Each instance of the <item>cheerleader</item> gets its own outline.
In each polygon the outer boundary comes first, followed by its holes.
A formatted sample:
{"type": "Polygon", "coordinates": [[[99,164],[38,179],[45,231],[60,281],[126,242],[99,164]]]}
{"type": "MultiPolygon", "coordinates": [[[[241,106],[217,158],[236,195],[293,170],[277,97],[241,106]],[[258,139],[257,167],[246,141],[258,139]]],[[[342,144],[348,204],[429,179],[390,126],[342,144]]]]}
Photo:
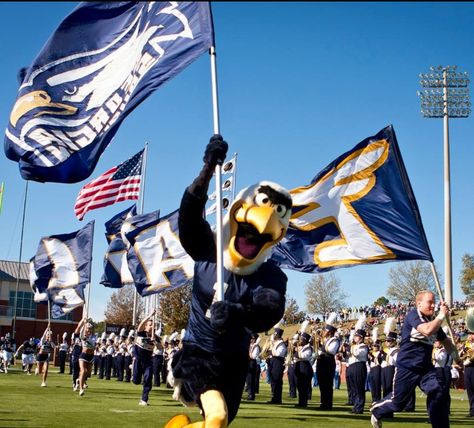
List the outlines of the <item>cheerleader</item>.
{"type": "Polygon", "coordinates": [[[91,376],[92,363],[94,358],[94,354],[96,343],[96,337],[93,333],[93,325],[85,320],[87,318],[83,318],[78,325],[75,331],[76,336],[78,334],[81,341],[82,349],[79,359],[79,366],[80,370],[79,377],[79,396],[84,396],[85,384],[87,378],[91,376]]]}
{"type": "Polygon", "coordinates": [[[49,364],[50,356],[53,351],[55,346],[51,339],[52,337],[52,333],[49,324],[42,336],[40,340],[39,347],[39,351],[37,357],[37,368],[34,374],[42,374],[42,382],[41,387],[46,387],[46,381],[48,373],[49,364]]]}

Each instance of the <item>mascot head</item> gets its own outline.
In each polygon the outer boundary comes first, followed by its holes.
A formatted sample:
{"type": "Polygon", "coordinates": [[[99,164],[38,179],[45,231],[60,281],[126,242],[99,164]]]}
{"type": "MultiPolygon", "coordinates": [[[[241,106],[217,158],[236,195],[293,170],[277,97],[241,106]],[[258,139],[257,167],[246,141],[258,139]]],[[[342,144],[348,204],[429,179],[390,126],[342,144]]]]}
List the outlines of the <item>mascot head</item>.
{"type": "Polygon", "coordinates": [[[278,184],[266,181],[262,181],[241,191],[237,196],[224,219],[223,226],[224,258],[224,265],[226,269],[240,275],[248,275],[256,271],[270,254],[272,247],[285,236],[291,215],[292,201],[290,193],[278,184]]]}

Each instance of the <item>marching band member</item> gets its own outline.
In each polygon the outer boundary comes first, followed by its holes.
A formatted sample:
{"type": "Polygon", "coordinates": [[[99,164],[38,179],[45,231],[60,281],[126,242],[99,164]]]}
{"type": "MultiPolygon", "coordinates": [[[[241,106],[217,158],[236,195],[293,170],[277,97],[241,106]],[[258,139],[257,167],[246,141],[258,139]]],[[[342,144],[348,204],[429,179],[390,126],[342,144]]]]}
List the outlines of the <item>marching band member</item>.
{"type": "Polygon", "coordinates": [[[295,373],[297,382],[298,398],[298,403],[295,407],[307,407],[307,404],[311,387],[311,382],[313,375],[313,371],[311,363],[311,359],[313,354],[313,349],[310,343],[311,336],[303,330],[305,329],[303,324],[298,344],[296,353],[295,354],[296,359],[295,368],[295,373]]]}
{"type": "Polygon", "coordinates": [[[124,377],[125,359],[125,355],[127,346],[126,341],[125,328],[122,328],[120,332],[116,352],[115,361],[117,376],[117,381],[123,381],[124,377]]]}
{"type": "Polygon", "coordinates": [[[42,382],[41,386],[46,388],[46,381],[48,372],[50,357],[53,352],[55,344],[52,341],[52,332],[49,325],[48,325],[42,336],[40,340],[39,347],[39,351],[37,357],[37,373],[42,375],[42,382]]]}
{"type": "Polygon", "coordinates": [[[434,340],[439,339],[457,363],[459,357],[454,345],[441,328],[442,323],[449,312],[449,308],[443,300],[440,304],[440,312],[434,319],[435,299],[433,292],[425,290],[418,293],[416,297],[416,307],[407,313],[401,332],[402,339],[397,357],[397,364],[393,384],[392,394],[371,406],[371,423],[374,428],[381,428],[381,419],[395,412],[403,410],[409,400],[414,389],[418,386],[427,394],[427,404],[430,422],[434,428],[449,428],[449,420],[448,411],[442,388],[438,380],[431,359],[434,340]]]}
{"type": "Polygon", "coordinates": [[[160,380],[164,362],[164,350],[163,346],[161,342],[161,338],[159,333],[155,333],[155,344],[153,352],[153,385],[160,388],[161,382],[160,380]]]}
{"type": "Polygon", "coordinates": [[[125,382],[130,383],[132,375],[132,369],[134,350],[134,338],[135,332],[132,328],[129,332],[126,343],[126,350],[124,358],[125,382]]]}
{"type": "Polygon", "coordinates": [[[106,348],[105,363],[105,378],[106,380],[110,380],[112,375],[112,370],[114,363],[115,348],[114,343],[114,333],[110,333],[109,337],[107,340],[106,348]]]}
{"type": "Polygon", "coordinates": [[[376,402],[382,398],[382,383],[381,372],[382,370],[381,365],[385,360],[386,356],[385,351],[381,348],[380,343],[378,339],[378,328],[374,327],[372,334],[372,345],[371,350],[369,354],[369,361],[370,367],[369,380],[372,399],[372,403],[376,402]]]}
{"type": "Polygon", "coordinates": [[[258,380],[258,372],[257,368],[259,364],[258,365],[258,360],[261,350],[259,345],[260,339],[259,335],[256,333],[252,333],[251,338],[249,349],[249,361],[248,372],[246,380],[247,390],[247,400],[251,401],[255,401],[256,387],[258,380]]]}
{"type": "Polygon", "coordinates": [[[75,329],[75,335],[79,334],[82,348],[79,358],[79,366],[80,370],[79,377],[79,396],[83,396],[86,388],[86,381],[91,375],[92,364],[94,357],[95,348],[97,339],[93,331],[93,325],[84,317],[75,329]]]}
{"type": "Polygon", "coordinates": [[[470,308],[467,312],[466,317],[466,324],[469,334],[461,352],[464,369],[464,383],[469,402],[469,416],[474,418],[474,309],[470,308]]]}
{"type": "Polygon", "coordinates": [[[71,356],[70,363],[72,371],[72,377],[73,391],[77,391],[79,387],[79,377],[80,371],[79,360],[82,350],[81,340],[79,334],[73,333],[72,335],[71,352],[71,356]]]}
{"type": "Polygon", "coordinates": [[[398,335],[394,330],[396,326],[396,322],[395,318],[391,317],[386,320],[384,328],[386,346],[384,350],[386,354],[386,359],[381,363],[382,371],[382,396],[385,397],[392,392],[393,379],[394,375],[397,356],[399,349],[396,342],[398,335]]]}
{"type": "Polygon", "coordinates": [[[282,340],[283,329],[277,327],[274,329],[273,338],[273,345],[271,351],[271,360],[270,369],[271,383],[272,399],[266,403],[273,404],[282,404],[282,397],[283,379],[285,358],[287,354],[287,344],[282,340]]]}
{"type": "Polygon", "coordinates": [[[323,333],[322,341],[319,348],[317,357],[316,372],[320,393],[320,410],[332,410],[333,404],[333,387],[336,365],[335,356],[340,349],[341,343],[339,339],[335,335],[337,330],[333,324],[336,320],[337,314],[333,311],[328,317],[323,333]]]}
{"type": "Polygon", "coordinates": [[[363,328],[366,319],[365,314],[362,314],[355,326],[355,330],[352,344],[350,348],[350,356],[348,361],[350,369],[348,376],[350,376],[352,388],[353,400],[353,407],[350,413],[358,414],[362,414],[364,410],[365,400],[365,388],[367,376],[368,347],[364,342],[366,332],[363,328]]]}
{"type": "Polygon", "coordinates": [[[69,346],[67,342],[67,332],[64,332],[62,338],[62,342],[59,346],[59,373],[64,373],[65,371],[65,365],[69,346]]]}
{"type": "Polygon", "coordinates": [[[299,334],[294,334],[288,347],[289,349],[287,353],[286,361],[287,369],[287,375],[289,387],[289,398],[297,398],[297,381],[296,376],[295,367],[297,356],[297,349],[299,338],[299,334]]]}
{"type": "Polygon", "coordinates": [[[106,362],[107,350],[107,345],[106,332],[102,332],[99,348],[99,356],[98,375],[98,379],[103,379],[105,375],[106,362]]]}
{"type": "Polygon", "coordinates": [[[154,346],[154,336],[153,331],[154,325],[152,317],[155,315],[155,309],[149,315],[142,320],[137,329],[135,348],[135,356],[132,374],[133,378],[132,380],[135,385],[141,384],[143,376],[143,385],[142,396],[139,405],[148,406],[149,391],[150,392],[152,388],[153,364],[152,357],[154,346]]]}
{"type": "Polygon", "coordinates": [[[434,343],[432,355],[433,365],[434,365],[439,382],[443,389],[446,401],[447,401],[448,413],[450,412],[451,397],[450,396],[451,374],[451,357],[446,350],[440,341],[436,340],[434,343]]]}

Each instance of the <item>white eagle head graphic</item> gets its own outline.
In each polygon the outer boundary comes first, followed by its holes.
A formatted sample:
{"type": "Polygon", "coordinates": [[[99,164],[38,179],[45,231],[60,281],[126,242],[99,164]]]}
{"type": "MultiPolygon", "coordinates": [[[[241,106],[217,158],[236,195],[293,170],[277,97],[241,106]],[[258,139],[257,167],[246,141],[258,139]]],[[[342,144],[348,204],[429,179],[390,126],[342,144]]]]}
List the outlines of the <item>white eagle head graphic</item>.
{"type": "MultiPolygon", "coordinates": [[[[141,2],[136,5],[127,22],[118,32],[110,31],[111,35],[105,45],[92,48],[88,45],[79,52],[73,52],[46,64],[29,68],[20,86],[18,98],[12,110],[6,135],[17,146],[16,150],[32,153],[44,167],[50,167],[62,162],[75,152],[87,146],[96,138],[110,129],[127,105],[137,85],[166,52],[167,44],[179,38],[194,39],[187,17],[178,8],[178,2],[168,2],[164,8],[163,3],[151,2],[141,2]],[[163,15],[168,15],[166,21],[171,25],[163,26],[163,15]]],[[[96,43],[93,37],[88,36],[90,43],[96,43]]]]}

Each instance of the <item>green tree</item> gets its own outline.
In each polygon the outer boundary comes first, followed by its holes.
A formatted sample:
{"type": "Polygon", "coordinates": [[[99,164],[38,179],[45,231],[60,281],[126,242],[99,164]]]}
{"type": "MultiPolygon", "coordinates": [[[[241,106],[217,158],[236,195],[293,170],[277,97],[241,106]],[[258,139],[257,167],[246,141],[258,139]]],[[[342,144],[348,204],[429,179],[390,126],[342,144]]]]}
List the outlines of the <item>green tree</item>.
{"type": "Polygon", "coordinates": [[[332,311],[339,311],[341,308],[346,306],[345,300],[348,296],[343,290],[339,279],[332,273],[317,274],[305,284],[305,290],[307,313],[314,315],[322,315],[324,320],[327,314],[332,311]]]}
{"type": "Polygon", "coordinates": [[[386,305],[389,303],[389,299],[388,299],[384,296],[382,296],[375,300],[373,304],[376,306],[379,305],[385,306],[386,305]]]}
{"type": "MultiPolygon", "coordinates": [[[[133,325],[133,313],[135,289],[134,285],[126,285],[113,293],[108,301],[104,315],[106,324],[116,324],[125,326],[129,326],[133,325]]],[[[143,313],[143,304],[139,297],[137,300],[137,313],[143,313]]]]}
{"type": "Polygon", "coordinates": [[[294,298],[290,297],[287,294],[285,309],[284,318],[287,324],[293,324],[300,323],[302,319],[303,319],[305,315],[304,311],[300,311],[299,306],[294,298]]]}
{"type": "Polygon", "coordinates": [[[175,289],[164,292],[160,296],[160,301],[158,309],[158,315],[164,326],[164,334],[169,334],[175,331],[180,331],[187,326],[189,315],[189,307],[192,295],[192,285],[190,282],[189,284],[175,289]]]}
{"type": "Polygon", "coordinates": [[[474,298],[474,255],[468,254],[464,254],[462,258],[462,267],[460,275],[460,286],[462,291],[466,296],[470,298],[474,298]]]}
{"type": "Polygon", "coordinates": [[[435,288],[435,284],[431,269],[431,268],[427,262],[419,260],[408,262],[399,262],[395,267],[390,269],[389,274],[390,284],[387,290],[387,295],[398,302],[405,303],[414,302],[417,293],[423,290],[430,290],[436,294],[435,288]]]}

